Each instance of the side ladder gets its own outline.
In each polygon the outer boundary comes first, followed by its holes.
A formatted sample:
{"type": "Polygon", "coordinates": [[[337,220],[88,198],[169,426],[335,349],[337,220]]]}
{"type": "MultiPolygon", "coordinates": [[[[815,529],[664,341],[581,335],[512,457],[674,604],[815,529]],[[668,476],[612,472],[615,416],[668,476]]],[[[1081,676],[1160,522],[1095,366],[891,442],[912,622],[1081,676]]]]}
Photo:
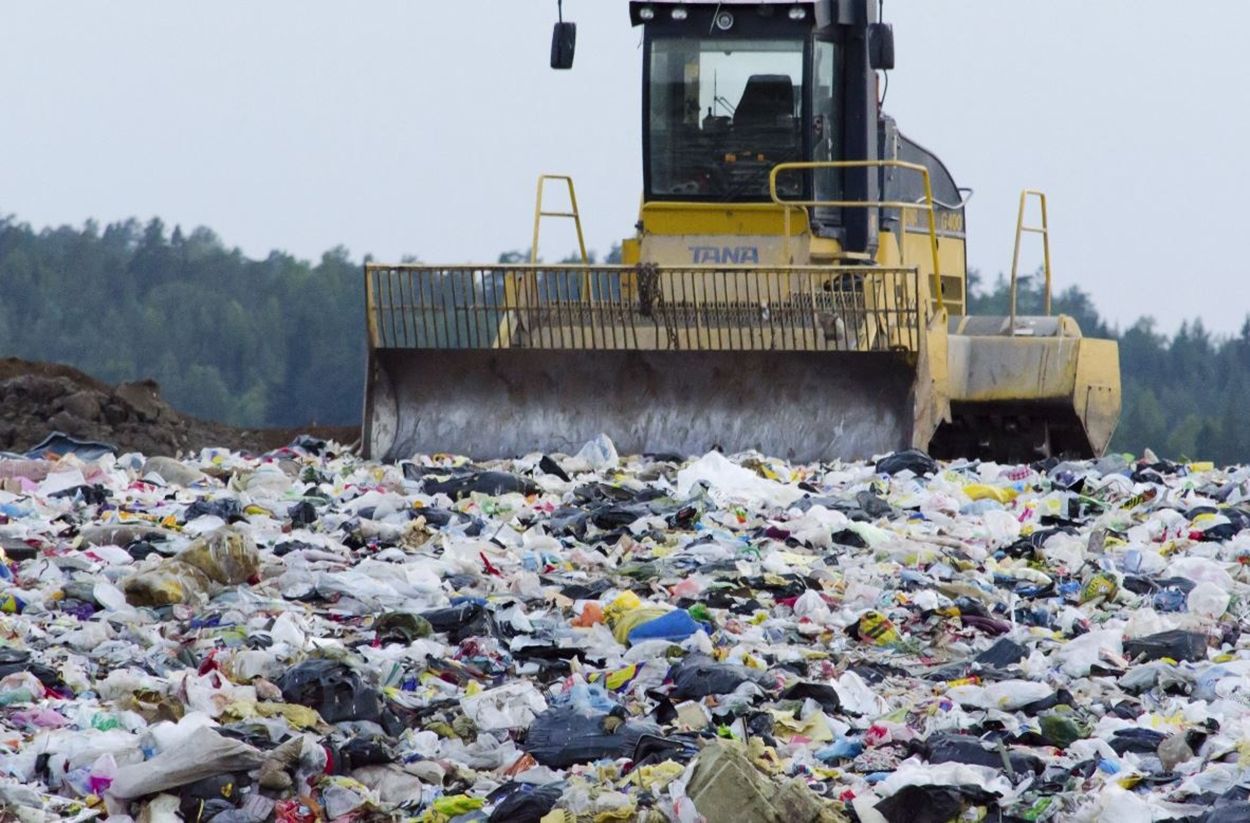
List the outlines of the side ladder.
{"type": "Polygon", "coordinates": [[[1040,190],[1023,190],[1020,196],[1011,278],[1010,332],[1013,337],[1016,333],[1018,275],[1023,235],[1027,233],[1040,234],[1043,241],[1044,280],[1044,309],[1046,317],[1052,315],[1052,275],[1048,220],[1047,195],[1040,190]],[[1029,198],[1036,198],[1040,206],[1041,226],[1025,226],[1025,218],[1029,198]]]}
{"type": "Polygon", "coordinates": [[[540,232],[542,218],[549,217],[570,219],[574,222],[581,258],[584,265],[590,265],[586,248],[572,176],[564,175],[543,174],[538,178],[532,243],[530,253],[530,265],[536,265],[538,260],[540,232]],[[570,211],[544,211],[543,207],[545,186],[548,181],[564,181],[567,185],[570,207],[570,211]]]}

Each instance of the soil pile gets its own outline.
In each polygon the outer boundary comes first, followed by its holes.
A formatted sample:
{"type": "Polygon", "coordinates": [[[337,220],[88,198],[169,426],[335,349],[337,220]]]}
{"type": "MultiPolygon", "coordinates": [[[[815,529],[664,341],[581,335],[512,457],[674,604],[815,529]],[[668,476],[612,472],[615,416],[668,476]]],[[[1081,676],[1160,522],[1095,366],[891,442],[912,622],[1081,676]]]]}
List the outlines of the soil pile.
{"type": "Polygon", "coordinates": [[[0,451],[24,453],[39,444],[49,433],[58,431],[76,438],[113,444],[121,451],[139,451],[149,455],[174,455],[212,446],[259,453],[285,444],[301,431],[351,444],[358,436],[358,428],[304,427],[300,429],[244,429],[183,415],[163,400],[157,382],[146,380],[110,386],[68,366],[9,358],[0,360],[0,451]]]}

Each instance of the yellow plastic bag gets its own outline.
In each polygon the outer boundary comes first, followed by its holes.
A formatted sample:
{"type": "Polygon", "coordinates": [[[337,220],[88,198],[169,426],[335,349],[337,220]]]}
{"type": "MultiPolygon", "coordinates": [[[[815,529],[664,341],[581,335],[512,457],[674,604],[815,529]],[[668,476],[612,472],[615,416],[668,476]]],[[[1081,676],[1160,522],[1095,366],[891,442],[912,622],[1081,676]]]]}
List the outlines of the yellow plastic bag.
{"type": "Polygon", "coordinates": [[[985,499],[991,499],[1005,505],[1015,500],[1019,493],[1013,489],[993,486],[982,484],[968,484],[963,490],[966,496],[971,500],[975,501],[985,499]]]}
{"type": "Polygon", "coordinates": [[[237,585],[245,582],[258,572],[259,560],[257,548],[250,535],[227,525],[195,540],[180,554],[148,570],[135,574],[123,581],[122,588],[130,605],[145,607],[158,607],[210,598],[223,586],[237,585]]]}
{"type": "Polygon", "coordinates": [[[669,609],[662,607],[640,607],[627,612],[618,619],[613,627],[613,637],[621,644],[627,644],[629,633],[635,628],[645,623],[668,614],[669,609]]]}

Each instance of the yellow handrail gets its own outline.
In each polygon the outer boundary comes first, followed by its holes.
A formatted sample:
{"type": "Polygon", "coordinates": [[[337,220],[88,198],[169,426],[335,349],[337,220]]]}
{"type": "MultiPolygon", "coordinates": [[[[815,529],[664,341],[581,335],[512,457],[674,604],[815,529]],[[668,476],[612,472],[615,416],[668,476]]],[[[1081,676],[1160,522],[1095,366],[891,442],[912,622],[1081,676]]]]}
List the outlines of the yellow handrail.
{"type": "MultiPolygon", "coordinates": [[[[543,217],[552,217],[573,219],[583,266],[589,267],[590,263],[587,251],[572,177],[568,175],[542,174],[538,177],[533,235],[530,253],[530,265],[538,264],[539,241],[541,221],[543,217]],[[570,208],[569,212],[543,211],[545,184],[550,181],[564,181],[567,185],[570,208]]],[[[593,304],[595,300],[592,284],[588,275],[583,279],[582,293],[593,304]]],[[[533,275],[529,275],[521,286],[522,293],[527,297],[536,286],[533,275]]],[[[500,327],[500,337],[512,334],[512,320],[506,315],[500,327]]]]}
{"type": "Polygon", "coordinates": [[[928,214],[928,228],[933,268],[932,279],[934,291],[939,309],[945,310],[942,291],[935,208],[929,169],[922,165],[897,160],[821,161],[780,163],[773,168],[770,175],[770,195],[773,203],[785,207],[785,230],[786,244],[790,242],[791,208],[878,208],[897,209],[901,212],[910,209],[925,210],[928,214]],[[925,200],[919,203],[892,201],[813,200],[807,201],[782,200],[777,191],[777,178],[782,172],[831,169],[868,168],[885,168],[886,166],[921,173],[924,182],[925,200]]]}
{"type": "Polygon", "coordinates": [[[545,217],[569,218],[574,221],[581,256],[584,266],[589,264],[572,177],[565,175],[542,174],[538,180],[532,245],[530,255],[530,263],[535,265],[538,261],[539,240],[541,219],[545,217]],[[567,212],[551,212],[543,211],[543,204],[545,185],[549,181],[563,181],[567,184],[571,211],[567,212]]]}
{"type": "Polygon", "coordinates": [[[1017,310],[1017,289],[1018,271],[1022,240],[1024,232],[1041,234],[1043,239],[1045,290],[1044,298],[1046,317],[1052,314],[1052,276],[1048,224],[1047,195],[1039,190],[1025,190],[1021,192],[1016,231],[1011,278],[1011,302],[1010,325],[1012,335],[1014,335],[1017,310]],[[1024,221],[1028,197],[1037,197],[1040,203],[1042,223],[1041,227],[1025,226],[1024,221]]]}

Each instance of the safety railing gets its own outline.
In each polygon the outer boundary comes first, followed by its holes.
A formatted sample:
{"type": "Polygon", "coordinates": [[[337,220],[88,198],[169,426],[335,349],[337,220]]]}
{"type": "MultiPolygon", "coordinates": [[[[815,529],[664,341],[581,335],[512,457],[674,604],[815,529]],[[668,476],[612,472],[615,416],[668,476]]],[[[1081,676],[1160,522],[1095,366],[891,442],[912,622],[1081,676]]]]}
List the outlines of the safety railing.
{"type": "Polygon", "coordinates": [[[773,202],[784,207],[784,223],[786,242],[789,243],[792,210],[798,208],[882,208],[899,210],[904,219],[909,210],[924,211],[928,216],[928,230],[932,260],[932,293],[940,311],[945,309],[941,284],[940,256],[936,222],[936,208],[929,169],[922,165],[896,160],[859,161],[820,161],[781,163],[773,168],[770,175],[770,196],[773,202]],[[778,175],[798,171],[839,170],[862,168],[884,168],[888,167],[916,172],[922,175],[924,187],[924,198],[922,202],[847,200],[787,200],[780,197],[777,188],[778,175]]]}
{"type": "Polygon", "coordinates": [[[918,351],[928,310],[915,270],[867,267],[755,268],[716,267],[662,268],[651,266],[392,266],[366,265],[366,296],[370,345],[375,348],[432,349],[483,349],[506,348],[590,350],[797,351],[918,351]]]}
{"type": "Polygon", "coordinates": [[[1023,190],[1020,196],[1010,286],[1010,327],[1013,337],[1016,331],[1018,274],[1023,234],[1032,233],[1041,235],[1043,243],[1044,295],[1044,308],[1046,316],[1050,316],[1052,312],[1052,276],[1048,221],[1047,194],[1037,190],[1023,190]],[[1039,201],[1041,222],[1041,226],[1025,226],[1025,219],[1028,201],[1033,196],[1039,201]]]}

